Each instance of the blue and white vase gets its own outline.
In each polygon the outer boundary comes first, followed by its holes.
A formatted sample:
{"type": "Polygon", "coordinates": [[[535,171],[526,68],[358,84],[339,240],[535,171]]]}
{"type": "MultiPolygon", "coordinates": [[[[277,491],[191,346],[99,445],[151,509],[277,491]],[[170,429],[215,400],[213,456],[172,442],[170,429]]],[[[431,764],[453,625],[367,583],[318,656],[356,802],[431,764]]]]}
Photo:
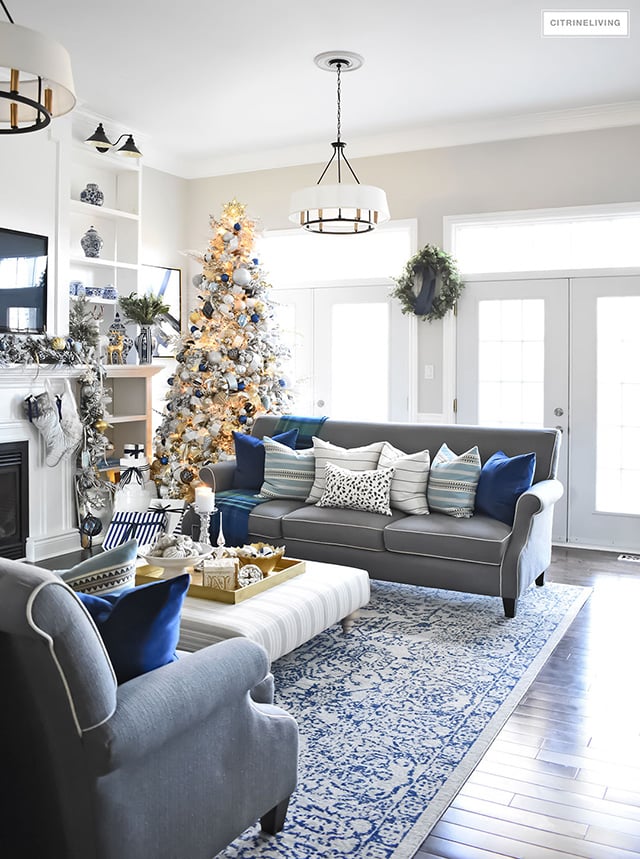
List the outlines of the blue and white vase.
{"type": "Polygon", "coordinates": [[[91,226],[80,240],[80,243],[86,257],[94,258],[98,258],[104,243],[103,240],[93,226],[91,226]]]}
{"type": "Polygon", "coordinates": [[[152,335],[152,330],[150,325],[140,325],[141,330],[139,334],[135,339],[135,344],[140,364],[152,364],[153,356],[154,343],[152,335]]]}
{"type": "Polygon", "coordinates": [[[102,206],[104,202],[104,195],[96,183],[88,183],[84,190],[80,194],[80,201],[97,206],[102,206]]]}

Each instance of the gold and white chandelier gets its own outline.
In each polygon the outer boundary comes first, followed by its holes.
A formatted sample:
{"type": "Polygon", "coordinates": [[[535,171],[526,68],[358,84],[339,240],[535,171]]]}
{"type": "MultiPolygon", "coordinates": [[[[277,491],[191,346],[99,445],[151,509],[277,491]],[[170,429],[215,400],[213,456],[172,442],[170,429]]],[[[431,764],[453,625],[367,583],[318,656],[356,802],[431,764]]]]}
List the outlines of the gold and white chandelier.
{"type": "Polygon", "coordinates": [[[320,68],[337,73],[337,138],[332,144],[333,152],[316,185],[296,190],[291,197],[289,219],[310,232],[325,234],[339,234],[350,235],[370,232],[379,224],[388,220],[390,216],[385,192],[381,188],[361,184],[344,153],[345,144],[341,139],[341,72],[356,70],[362,66],[363,59],[359,54],[344,52],[325,52],[317,55],[313,60],[320,68]],[[332,163],[336,164],[337,184],[321,184],[332,163]],[[356,184],[342,182],[343,164],[347,167],[356,184]]]}
{"type": "Polygon", "coordinates": [[[3,0],[0,4],[9,21],[0,23],[0,134],[15,134],[41,130],[49,125],[52,118],[63,115],[72,110],[76,102],[70,59],[66,50],[59,43],[36,31],[15,24],[3,0]]]}

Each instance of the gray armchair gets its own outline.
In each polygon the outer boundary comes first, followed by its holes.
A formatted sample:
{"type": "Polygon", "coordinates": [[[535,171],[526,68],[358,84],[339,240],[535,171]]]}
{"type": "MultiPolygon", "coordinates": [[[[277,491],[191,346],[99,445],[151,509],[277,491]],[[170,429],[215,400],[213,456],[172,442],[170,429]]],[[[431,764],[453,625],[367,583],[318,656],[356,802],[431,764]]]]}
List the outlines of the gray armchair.
{"type": "Polygon", "coordinates": [[[9,859],[152,859],[209,859],[260,818],[264,830],[273,834],[282,828],[289,798],[296,784],[297,754],[297,725],[293,718],[270,704],[272,688],[267,655],[257,644],[238,638],[211,646],[118,686],[98,632],[76,595],[54,573],[0,558],[0,673],[3,689],[0,711],[0,855],[9,859]]]}

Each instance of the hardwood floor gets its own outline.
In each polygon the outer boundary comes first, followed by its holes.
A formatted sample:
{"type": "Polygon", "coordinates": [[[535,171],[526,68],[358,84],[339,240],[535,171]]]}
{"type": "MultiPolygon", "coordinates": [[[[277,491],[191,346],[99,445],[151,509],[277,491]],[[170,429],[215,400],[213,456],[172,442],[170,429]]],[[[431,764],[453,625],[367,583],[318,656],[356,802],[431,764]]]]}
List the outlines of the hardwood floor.
{"type": "Polygon", "coordinates": [[[480,763],[418,851],[414,859],[505,859],[542,859],[576,857],[584,859],[629,859],[640,856],[640,685],[638,663],[640,656],[640,563],[617,561],[617,553],[555,548],[547,580],[593,587],[591,596],[480,763]]]}

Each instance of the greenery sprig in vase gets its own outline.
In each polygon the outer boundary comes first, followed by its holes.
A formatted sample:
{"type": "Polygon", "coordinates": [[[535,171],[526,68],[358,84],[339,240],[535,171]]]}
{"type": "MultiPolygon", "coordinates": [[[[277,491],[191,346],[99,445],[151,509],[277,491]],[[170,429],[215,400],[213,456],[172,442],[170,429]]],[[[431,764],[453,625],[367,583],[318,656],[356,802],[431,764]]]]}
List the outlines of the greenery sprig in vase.
{"type": "Polygon", "coordinates": [[[141,331],[135,341],[140,363],[147,364],[152,362],[153,346],[153,340],[151,332],[151,326],[158,323],[161,317],[169,311],[169,305],[165,304],[159,296],[149,293],[142,295],[131,293],[128,297],[119,297],[119,304],[126,319],[141,326],[141,331]]]}

